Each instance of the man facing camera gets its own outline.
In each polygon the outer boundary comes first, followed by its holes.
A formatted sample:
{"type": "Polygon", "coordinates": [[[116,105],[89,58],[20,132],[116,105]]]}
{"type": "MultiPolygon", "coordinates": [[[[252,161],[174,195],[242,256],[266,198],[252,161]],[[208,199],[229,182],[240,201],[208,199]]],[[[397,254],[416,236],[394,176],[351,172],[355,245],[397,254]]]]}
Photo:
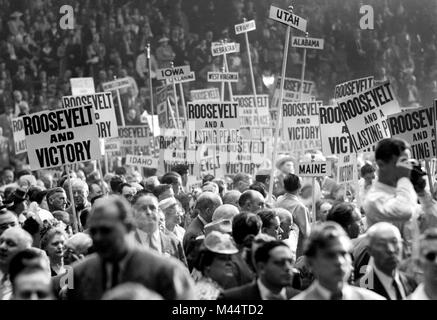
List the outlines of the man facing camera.
{"type": "Polygon", "coordinates": [[[369,290],[361,288],[350,286],[347,282],[352,270],[352,264],[351,253],[352,245],[351,241],[342,227],[334,222],[326,222],[315,226],[307,240],[304,252],[309,265],[316,279],[313,282],[310,287],[292,299],[299,300],[384,300],[383,297],[369,290]]]}

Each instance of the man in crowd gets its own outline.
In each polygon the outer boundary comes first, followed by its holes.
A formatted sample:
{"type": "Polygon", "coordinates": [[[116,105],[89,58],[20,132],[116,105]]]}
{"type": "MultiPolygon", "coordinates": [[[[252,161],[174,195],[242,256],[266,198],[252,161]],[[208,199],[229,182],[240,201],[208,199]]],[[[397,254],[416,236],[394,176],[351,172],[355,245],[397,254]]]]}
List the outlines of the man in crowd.
{"type": "Polygon", "coordinates": [[[0,237],[3,233],[3,232],[9,228],[12,228],[18,226],[19,224],[16,214],[10,211],[3,209],[4,210],[0,210],[0,237]]]}
{"type": "Polygon", "coordinates": [[[329,212],[326,217],[326,221],[333,221],[339,224],[346,232],[350,239],[354,239],[358,237],[362,228],[362,222],[361,215],[358,210],[353,204],[345,202],[341,202],[334,205],[329,212]]]}
{"type": "Polygon", "coordinates": [[[371,258],[364,275],[359,279],[357,283],[360,287],[369,289],[389,300],[404,300],[407,296],[413,292],[417,285],[414,280],[403,272],[399,270],[399,265],[402,257],[402,240],[399,229],[390,223],[380,222],[375,224],[367,230],[368,247],[368,251],[371,258]]]}
{"type": "Polygon", "coordinates": [[[245,190],[241,195],[238,202],[239,203],[240,211],[243,212],[247,212],[256,213],[260,210],[262,210],[265,206],[265,199],[260,192],[253,190],[245,190]]]}
{"type": "MultiPolygon", "coordinates": [[[[81,211],[87,208],[91,207],[91,203],[88,200],[89,188],[85,181],[74,177],[71,181],[72,190],[75,208],[78,223],[80,222],[81,211]]],[[[64,183],[63,187],[67,194],[69,194],[69,184],[67,179],[64,183]]],[[[73,208],[71,205],[66,211],[73,217],[73,208]]],[[[79,231],[83,231],[83,227],[79,223],[78,228],[79,231]]],[[[73,219],[70,220],[73,221],[73,219]]]]}
{"type": "Polygon", "coordinates": [[[393,138],[389,138],[381,141],[377,144],[375,152],[375,159],[379,169],[378,180],[373,183],[373,185],[368,192],[363,205],[366,214],[368,227],[378,222],[384,221],[392,223],[400,229],[402,235],[405,225],[417,210],[417,202],[418,198],[413,185],[410,180],[411,168],[408,162],[411,154],[408,146],[405,141],[393,138]]]}
{"type": "Polygon", "coordinates": [[[227,192],[226,192],[223,197],[223,204],[229,204],[233,205],[238,208],[239,208],[239,199],[241,195],[241,192],[237,190],[231,190],[227,192]]]}
{"type": "Polygon", "coordinates": [[[309,236],[310,230],[310,214],[308,208],[306,207],[298,196],[301,188],[301,183],[299,177],[294,174],[290,173],[285,176],[284,181],[284,188],[286,193],[281,197],[277,200],[276,206],[288,210],[292,214],[294,223],[296,224],[299,230],[299,235],[297,244],[296,255],[297,258],[303,254],[303,244],[305,239],[309,236]]]}
{"type": "Polygon", "coordinates": [[[50,264],[49,259],[44,251],[36,248],[28,248],[16,254],[12,259],[10,263],[9,272],[10,279],[12,286],[12,300],[52,300],[55,298],[51,281],[50,264]]]}
{"type": "Polygon", "coordinates": [[[350,253],[352,245],[350,240],[343,228],[336,223],[328,221],[314,227],[306,243],[305,251],[305,255],[309,265],[316,279],[309,288],[304,291],[293,298],[297,300],[380,300],[385,298],[367,289],[351,286],[347,282],[352,270],[352,262],[350,253]]]}
{"type": "Polygon", "coordinates": [[[282,236],[283,231],[280,226],[280,220],[278,214],[275,210],[271,209],[265,209],[267,210],[262,210],[257,213],[257,215],[261,218],[262,224],[261,232],[270,236],[274,238],[275,239],[280,240],[282,236]]]}
{"type": "Polygon", "coordinates": [[[193,265],[193,260],[195,258],[190,255],[195,247],[196,239],[199,236],[204,234],[204,226],[212,221],[212,217],[214,212],[222,203],[221,199],[218,195],[211,192],[203,192],[199,197],[194,208],[194,215],[196,216],[188,227],[184,236],[183,242],[183,246],[185,253],[187,257],[188,265],[191,269],[193,265]]]}
{"type": "Polygon", "coordinates": [[[292,253],[289,247],[282,242],[277,241],[269,241],[262,244],[255,250],[254,259],[256,265],[257,275],[257,280],[245,285],[224,291],[219,298],[225,300],[287,300],[298,294],[299,291],[291,287],[294,274],[293,267],[294,262],[292,253]]]}
{"type": "Polygon", "coordinates": [[[422,234],[420,238],[419,253],[419,265],[423,272],[423,281],[409,297],[409,299],[414,300],[437,300],[437,228],[432,228],[425,231],[423,235],[422,234]]]}
{"type": "Polygon", "coordinates": [[[66,210],[67,202],[67,196],[64,189],[60,187],[56,187],[48,191],[46,195],[46,199],[49,211],[53,213],[55,211],[64,211],[66,210]]]}
{"type": "Polygon", "coordinates": [[[253,183],[253,179],[251,176],[251,175],[244,173],[239,173],[235,175],[233,179],[233,186],[235,190],[237,190],[242,193],[247,190],[249,189],[250,185],[254,184],[253,183]]]}
{"type": "Polygon", "coordinates": [[[0,237],[0,300],[9,300],[11,296],[12,292],[12,288],[9,276],[9,266],[12,258],[19,252],[32,246],[33,240],[30,234],[29,234],[20,227],[14,227],[6,230],[3,233],[0,237]]]}
{"type": "Polygon", "coordinates": [[[160,222],[160,215],[158,201],[153,195],[141,195],[141,194],[133,199],[133,211],[135,220],[137,227],[134,233],[135,240],[143,247],[145,247],[155,251],[163,255],[172,256],[187,265],[185,255],[180,242],[175,236],[171,235],[169,231],[165,232],[167,229],[160,230],[159,224],[160,222]]]}
{"type": "Polygon", "coordinates": [[[176,260],[161,256],[150,250],[143,250],[131,246],[126,236],[133,229],[133,219],[132,210],[126,200],[117,196],[110,196],[106,198],[98,199],[93,206],[89,220],[89,228],[96,253],[87,257],[73,268],[74,288],[68,290],[67,295],[68,299],[89,300],[101,299],[104,292],[120,284],[132,281],[142,284],[148,288],[157,292],[165,299],[190,299],[194,297],[192,280],[183,264],[176,260]]]}

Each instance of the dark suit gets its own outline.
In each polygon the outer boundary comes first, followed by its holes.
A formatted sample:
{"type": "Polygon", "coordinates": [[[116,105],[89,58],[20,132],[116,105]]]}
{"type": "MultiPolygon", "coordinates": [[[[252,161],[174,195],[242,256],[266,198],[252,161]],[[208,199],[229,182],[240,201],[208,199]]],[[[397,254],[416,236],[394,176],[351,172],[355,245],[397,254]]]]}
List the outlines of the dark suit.
{"type": "Polygon", "coordinates": [[[190,272],[193,268],[197,254],[196,255],[197,248],[199,244],[199,241],[195,241],[197,237],[204,234],[204,225],[200,219],[197,216],[191,223],[188,227],[184,236],[183,241],[183,247],[187,260],[190,272]]]}
{"type": "MultiPolygon", "coordinates": [[[[129,250],[124,266],[119,274],[119,284],[129,282],[134,282],[139,283],[161,295],[165,299],[194,299],[194,283],[184,266],[177,260],[159,255],[151,250],[145,249],[134,248],[129,250]]],[[[97,300],[101,298],[105,291],[104,282],[104,265],[102,260],[98,254],[93,254],[73,266],[73,289],[69,289],[66,297],[70,300],[97,300]]]]}
{"type": "MultiPolygon", "coordinates": [[[[223,291],[219,296],[217,300],[262,300],[258,285],[256,281],[251,282],[251,283],[238,287],[223,291]]],[[[295,289],[291,287],[286,287],[286,295],[288,300],[300,293],[300,291],[295,289]]]]}
{"type": "MultiPolygon", "coordinates": [[[[356,286],[363,287],[376,293],[384,297],[388,300],[392,300],[385,289],[377,274],[371,266],[368,266],[368,269],[362,278],[356,281],[355,284],[356,286]],[[373,280],[373,286],[372,283],[372,278],[373,280]]],[[[400,281],[404,290],[406,298],[414,291],[417,286],[417,284],[414,279],[410,277],[406,274],[404,272],[398,271],[400,281]]]]}
{"type": "MultiPolygon", "coordinates": [[[[165,255],[171,256],[179,260],[186,266],[188,267],[186,257],[180,242],[176,237],[169,233],[160,231],[160,238],[161,242],[162,254],[165,255]]],[[[135,229],[135,240],[140,244],[145,245],[147,249],[149,245],[148,242],[148,237],[147,233],[139,229],[135,229]]]]}

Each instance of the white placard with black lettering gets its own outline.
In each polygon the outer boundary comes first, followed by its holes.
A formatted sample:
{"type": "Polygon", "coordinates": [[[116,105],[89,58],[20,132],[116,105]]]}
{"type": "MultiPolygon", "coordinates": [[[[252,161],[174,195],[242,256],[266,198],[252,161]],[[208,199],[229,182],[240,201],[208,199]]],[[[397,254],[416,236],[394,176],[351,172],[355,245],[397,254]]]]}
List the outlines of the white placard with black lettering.
{"type": "Polygon", "coordinates": [[[150,156],[132,155],[126,155],[126,165],[129,166],[135,166],[149,168],[158,168],[158,158],[148,157],[150,156]]]}
{"type": "Polygon", "coordinates": [[[256,25],[255,20],[251,20],[240,24],[235,25],[235,32],[237,35],[243,33],[245,33],[251,31],[256,30],[256,25]]]}
{"type": "Polygon", "coordinates": [[[12,130],[13,131],[14,147],[15,153],[16,155],[27,152],[27,148],[26,144],[24,128],[22,117],[18,117],[11,120],[12,130]]]}
{"type": "Polygon", "coordinates": [[[94,81],[92,77],[88,77],[84,78],[70,78],[70,83],[71,87],[72,95],[81,95],[94,94],[95,90],[94,81]]]}
{"type": "Polygon", "coordinates": [[[298,175],[302,177],[321,177],[330,176],[331,174],[331,163],[328,161],[316,161],[312,162],[300,162],[298,165],[298,175]]]}
{"type": "Polygon", "coordinates": [[[187,75],[175,76],[171,78],[171,77],[166,79],[166,81],[167,85],[171,85],[173,82],[173,80],[176,84],[178,83],[182,83],[191,82],[196,80],[195,75],[196,74],[192,71],[187,75]]]}
{"type": "Polygon", "coordinates": [[[101,155],[94,111],[92,104],[89,105],[57,110],[41,112],[23,116],[23,121],[28,151],[29,163],[32,170],[36,170],[55,167],[87,161],[100,159],[101,155]]]}
{"type": "Polygon", "coordinates": [[[307,21],[304,19],[287,11],[280,8],[274,6],[270,6],[269,17],[269,18],[284,24],[292,27],[301,31],[306,32],[307,25],[307,21]]]}
{"type": "Polygon", "coordinates": [[[189,65],[185,65],[187,66],[179,66],[171,68],[167,68],[159,69],[157,71],[157,80],[164,80],[175,77],[189,76],[191,71],[189,65]]]}
{"type": "Polygon", "coordinates": [[[396,137],[406,141],[411,145],[412,158],[419,160],[429,160],[436,157],[436,141],[434,124],[435,126],[435,110],[432,106],[418,109],[404,111],[400,113],[392,115],[388,117],[388,123],[392,137],[396,137]]]}
{"type": "Polygon", "coordinates": [[[208,82],[238,82],[239,78],[238,77],[238,73],[236,72],[229,72],[225,73],[221,72],[208,72],[207,76],[208,78],[208,82]]]}
{"type": "Polygon", "coordinates": [[[337,170],[336,181],[339,185],[350,183],[354,183],[354,181],[358,181],[358,174],[356,154],[354,153],[347,155],[339,155],[338,157],[337,170]]]}
{"type": "Polygon", "coordinates": [[[400,112],[401,110],[390,84],[388,82],[372,88],[364,92],[348,97],[344,97],[336,100],[338,106],[342,115],[342,117],[346,124],[356,152],[359,152],[374,146],[380,141],[391,136],[387,121],[387,117],[392,114],[400,112]]]}
{"type": "Polygon", "coordinates": [[[189,133],[189,140],[188,145],[190,147],[196,144],[221,145],[238,144],[240,136],[239,134],[240,122],[238,116],[238,103],[223,101],[221,102],[189,102],[187,105],[187,114],[189,133]]]}
{"type": "Polygon", "coordinates": [[[212,56],[217,56],[225,54],[236,53],[240,52],[240,44],[235,42],[227,43],[216,42],[212,42],[211,45],[211,50],[212,56]]]}
{"type": "Polygon", "coordinates": [[[298,48],[314,49],[323,50],[324,46],[324,39],[316,38],[305,37],[293,36],[292,39],[292,46],[298,48]]]}
{"type": "Polygon", "coordinates": [[[111,92],[103,92],[89,95],[75,96],[66,96],[62,97],[62,103],[64,108],[69,108],[91,104],[93,107],[95,112],[96,122],[99,138],[103,138],[105,139],[118,137],[117,119],[116,117],[112,94],[111,92]]]}
{"type": "Polygon", "coordinates": [[[190,92],[192,102],[193,101],[219,101],[220,99],[220,93],[218,88],[209,88],[207,89],[191,90],[190,92]]]}

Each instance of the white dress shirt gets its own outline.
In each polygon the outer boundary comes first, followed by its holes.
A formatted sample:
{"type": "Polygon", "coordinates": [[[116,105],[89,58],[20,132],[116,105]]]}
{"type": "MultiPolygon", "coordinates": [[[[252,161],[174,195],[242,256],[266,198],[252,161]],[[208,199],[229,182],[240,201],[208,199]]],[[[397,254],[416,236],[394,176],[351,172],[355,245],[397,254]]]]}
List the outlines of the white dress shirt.
{"type": "Polygon", "coordinates": [[[268,298],[271,296],[281,296],[285,301],[287,298],[286,294],[286,290],[285,286],[279,293],[280,294],[276,294],[272,292],[262,283],[260,279],[259,280],[258,278],[257,283],[260,293],[261,299],[264,300],[272,300],[268,298]]]}
{"type": "Polygon", "coordinates": [[[376,267],[373,260],[371,259],[372,260],[368,262],[372,267],[375,273],[378,277],[384,288],[389,296],[391,300],[397,300],[396,293],[396,291],[393,284],[393,279],[397,283],[402,299],[406,299],[406,295],[402,284],[400,280],[399,274],[397,270],[395,270],[395,274],[394,277],[389,276],[384,273],[376,267]]]}
{"type": "Polygon", "coordinates": [[[404,177],[397,181],[396,187],[391,186],[377,181],[374,182],[371,188],[368,192],[363,204],[364,209],[366,213],[367,221],[369,227],[378,222],[388,222],[394,224],[402,233],[405,223],[411,219],[413,215],[417,213],[420,207],[417,203],[418,197],[411,182],[408,178],[404,177]]]}
{"type": "Polygon", "coordinates": [[[418,286],[415,290],[408,298],[410,300],[431,300],[429,296],[426,294],[423,283],[422,283],[418,285],[418,286]]]}

